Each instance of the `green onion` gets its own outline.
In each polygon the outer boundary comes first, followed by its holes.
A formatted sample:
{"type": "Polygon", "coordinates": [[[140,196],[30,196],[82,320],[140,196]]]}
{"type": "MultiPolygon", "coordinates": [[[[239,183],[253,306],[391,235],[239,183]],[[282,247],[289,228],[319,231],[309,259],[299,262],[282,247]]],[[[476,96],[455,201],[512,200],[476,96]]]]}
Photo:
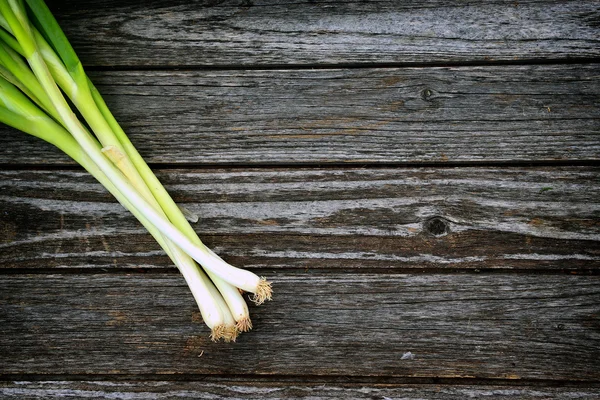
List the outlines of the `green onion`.
{"type": "Polygon", "coordinates": [[[203,244],[179,208],[137,151],[110,111],[102,97],[85,72],[79,59],[51,12],[43,1],[0,0],[0,121],[24,132],[40,138],[59,148],[88,171],[126,208],[131,211],[161,246],[183,275],[196,301],[213,340],[235,341],[239,333],[249,330],[252,326],[247,305],[239,291],[254,293],[252,299],[257,305],[271,299],[271,284],[253,273],[230,265],[203,244]],[[84,119],[79,119],[70,107],[65,94],[84,119]]]}

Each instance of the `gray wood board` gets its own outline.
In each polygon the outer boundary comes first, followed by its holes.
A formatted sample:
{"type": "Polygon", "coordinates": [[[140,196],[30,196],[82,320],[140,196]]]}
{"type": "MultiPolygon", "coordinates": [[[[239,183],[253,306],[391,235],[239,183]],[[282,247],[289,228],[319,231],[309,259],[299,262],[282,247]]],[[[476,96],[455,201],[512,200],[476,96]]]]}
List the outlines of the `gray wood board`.
{"type": "Polygon", "coordinates": [[[255,329],[240,336],[236,344],[212,343],[185,282],[179,274],[126,274],[0,275],[0,374],[228,374],[377,376],[581,380],[597,381],[600,377],[599,276],[496,274],[423,274],[419,275],[280,271],[268,272],[275,291],[274,300],[260,307],[250,307],[255,329]]]}
{"type": "Polygon", "coordinates": [[[167,66],[324,64],[469,62],[476,61],[557,60],[596,57],[600,55],[599,27],[600,9],[596,1],[547,1],[513,0],[466,2],[442,0],[434,1],[339,1],[315,2],[247,1],[101,1],[92,2],[68,1],[51,1],[50,6],[86,66],[167,66]]]}
{"type": "MultiPolygon", "coordinates": [[[[158,175],[177,202],[201,218],[194,227],[204,241],[232,263],[249,268],[288,268],[503,269],[537,269],[596,270],[600,265],[600,169],[593,167],[464,168],[334,169],[284,169],[164,170],[158,175]]],[[[84,171],[0,171],[0,268],[138,268],[171,267],[170,261],[140,224],[84,171]]]]}
{"type": "MultiPolygon", "coordinates": [[[[109,105],[148,162],[176,164],[239,164],[340,163],[497,162],[600,160],[600,64],[582,65],[566,65],[365,69],[249,71],[141,71],[95,72],[92,77],[104,94],[109,105]]],[[[0,164],[47,164],[68,162],[67,158],[39,140],[4,127],[0,131],[0,164]]]]}
{"type": "Polygon", "coordinates": [[[483,398],[491,400],[518,399],[534,400],[545,399],[597,399],[600,395],[600,388],[581,386],[576,387],[520,386],[501,386],[483,385],[479,386],[461,385],[398,385],[348,384],[344,385],[327,383],[309,384],[301,382],[288,384],[256,383],[245,381],[229,381],[217,383],[207,382],[205,378],[202,382],[144,381],[50,381],[34,382],[28,381],[0,382],[0,398],[17,400],[68,398],[136,400],[143,399],[163,400],[188,398],[212,400],[219,399],[273,400],[280,399],[314,399],[378,400],[409,399],[421,400],[425,399],[440,400],[474,398],[483,398]]]}

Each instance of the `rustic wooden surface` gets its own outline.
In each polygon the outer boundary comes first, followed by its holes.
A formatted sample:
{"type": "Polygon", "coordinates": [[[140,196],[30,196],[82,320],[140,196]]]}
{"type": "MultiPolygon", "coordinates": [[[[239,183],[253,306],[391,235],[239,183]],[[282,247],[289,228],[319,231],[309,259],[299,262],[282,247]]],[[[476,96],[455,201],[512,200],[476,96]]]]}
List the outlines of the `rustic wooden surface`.
{"type": "MultiPolygon", "coordinates": [[[[193,225],[206,242],[235,263],[252,268],[286,269],[291,268],[347,269],[351,268],[416,269],[570,270],[589,273],[600,267],[600,204],[599,168],[594,167],[463,168],[200,170],[193,169],[160,171],[159,176],[179,204],[203,218],[193,225]],[[481,246],[487,241],[493,241],[493,245],[481,246]]],[[[168,268],[171,263],[140,224],[84,171],[0,171],[0,205],[4,211],[0,263],[2,269],[79,268],[168,268]]]]}
{"type": "Polygon", "coordinates": [[[125,382],[84,381],[58,382],[53,381],[39,382],[22,381],[13,383],[0,384],[0,394],[9,399],[29,400],[42,398],[49,399],[61,398],[110,399],[146,399],[173,400],[188,397],[205,400],[219,398],[229,398],[255,400],[268,399],[347,399],[351,400],[394,399],[420,400],[425,399],[439,400],[452,398],[519,399],[531,400],[563,398],[578,399],[597,399],[597,389],[585,389],[573,387],[518,387],[508,389],[502,386],[436,385],[397,385],[381,384],[368,387],[361,385],[320,383],[309,385],[303,383],[271,384],[260,384],[235,381],[226,381],[217,383],[160,381],[152,382],[129,381],[125,382]]]}
{"type": "Polygon", "coordinates": [[[584,59],[600,56],[598,30],[600,14],[597,1],[492,0],[469,2],[442,0],[404,1],[400,4],[392,0],[372,1],[284,2],[273,0],[202,1],[164,0],[145,1],[143,6],[135,0],[81,2],[77,0],[61,1],[50,4],[85,64],[104,67],[193,66],[328,65],[332,64],[473,62],[584,59]]]}
{"type": "MultiPolygon", "coordinates": [[[[422,68],[237,71],[139,71],[95,72],[93,76],[108,103],[149,162],[176,164],[278,164],[351,163],[486,162],[600,160],[599,126],[600,87],[597,83],[600,64],[422,68]]],[[[20,132],[2,128],[0,139],[0,163],[46,164],[52,162],[69,162],[66,158],[34,138],[23,140],[20,132]]]]}
{"type": "Polygon", "coordinates": [[[512,388],[487,385],[472,386],[468,385],[399,385],[381,384],[369,386],[362,385],[321,383],[317,384],[293,383],[276,384],[268,383],[252,383],[236,381],[222,381],[217,383],[158,381],[153,382],[127,381],[86,381],[46,381],[42,382],[21,381],[12,383],[0,383],[0,395],[7,399],[32,400],[30,399],[81,398],[96,400],[105,399],[156,399],[160,400],[190,398],[206,400],[218,398],[226,398],[256,400],[269,399],[347,399],[351,400],[394,399],[420,400],[425,399],[440,400],[452,398],[517,399],[533,400],[563,398],[574,399],[597,399],[598,393],[597,388],[584,389],[576,387],[534,387],[528,386],[512,388]]]}
{"type": "Polygon", "coordinates": [[[580,380],[599,380],[600,370],[589,366],[597,365],[600,355],[597,313],[600,302],[599,277],[562,275],[543,276],[514,274],[402,274],[346,272],[290,271],[268,271],[275,284],[277,298],[267,305],[251,308],[255,328],[251,334],[241,335],[236,344],[211,344],[188,288],[177,273],[136,275],[127,274],[5,275],[0,285],[0,300],[3,304],[2,319],[10,322],[1,328],[3,352],[2,367],[5,374],[26,374],[33,370],[41,374],[210,374],[295,375],[303,371],[313,375],[386,376],[580,380]]]}
{"type": "Polygon", "coordinates": [[[151,1],[49,2],[107,102],[178,203],[203,217],[194,226],[202,238],[228,260],[273,279],[276,294],[272,303],[251,308],[255,329],[232,344],[212,344],[184,281],[143,228],[92,179],[55,150],[6,127],[0,127],[0,399],[76,398],[111,399],[239,398],[258,399],[308,398],[325,399],[599,398],[600,392],[600,167],[599,2],[572,1],[391,2],[151,1]]]}

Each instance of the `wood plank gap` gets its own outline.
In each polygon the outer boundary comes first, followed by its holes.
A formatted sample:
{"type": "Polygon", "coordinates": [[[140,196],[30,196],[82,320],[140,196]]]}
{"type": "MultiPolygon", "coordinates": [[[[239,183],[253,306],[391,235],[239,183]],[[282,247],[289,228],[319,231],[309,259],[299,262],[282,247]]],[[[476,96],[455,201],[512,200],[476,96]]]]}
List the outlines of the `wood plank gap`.
{"type": "MultiPolygon", "coordinates": [[[[352,161],[343,163],[336,162],[326,163],[311,163],[307,162],[289,163],[213,163],[209,164],[197,163],[148,163],[151,169],[158,171],[181,170],[189,169],[206,170],[240,169],[256,171],[274,169],[282,170],[301,169],[344,169],[348,170],[359,169],[388,169],[421,168],[460,168],[479,167],[483,168],[496,167],[508,168],[517,167],[521,168],[550,167],[577,167],[600,166],[600,160],[592,159],[584,160],[535,160],[513,161],[466,161],[412,162],[373,162],[365,163],[352,161]]],[[[76,164],[32,164],[24,163],[20,164],[0,163],[0,171],[83,171],[83,168],[76,164]]]]}
{"type": "Polygon", "coordinates": [[[224,374],[215,375],[205,374],[79,374],[75,375],[67,374],[0,374],[0,382],[29,381],[33,382],[42,381],[92,381],[99,382],[103,381],[134,382],[149,381],[188,382],[220,383],[237,384],[275,384],[279,385],[306,384],[334,384],[349,387],[369,385],[390,387],[404,385],[429,385],[486,386],[490,385],[512,387],[574,387],[600,388],[600,381],[592,380],[529,379],[456,378],[375,376],[347,375],[296,375],[224,374]]]}
{"type": "Polygon", "coordinates": [[[538,59],[500,60],[491,61],[483,60],[444,62],[408,62],[342,63],[296,64],[221,64],[155,65],[95,66],[89,66],[85,67],[87,71],[109,71],[113,72],[124,71],[234,71],[305,70],[352,69],[417,68],[460,67],[530,66],[539,65],[565,65],[590,64],[600,62],[600,57],[575,57],[566,59],[538,59]]]}
{"type": "Polygon", "coordinates": [[[173,163],[150,163],[149,165],[152,169],[159,170],[188,169],[204,169],[208,170],[229,168],[258,170],[265,169],[346,169],[389,169],[418,168],[436,168],[479,167],[483,168],[490,167],[561,167],[570,166],[574,167],[595,166],[600,166],[600,160],[590,159],[585,160],[546,160],[512,161],[450,161],[446,162],[442,161],[436,162],[372,162],[366,163],[354,162],[308,163],[267,163],[245,164],[241,163],[213,164],[203,164],[187,163],[181,164],[173,163]]]}
{"type": "MultiPolygon", "coordinates": [[[[426,267],[422,268],[382,267],[346,268],[319,268],[309,269],[302,267],[284,267],[275,268],[250,268],[253,272],[259,275],[273,276],[289,272],[324,273],[369,274],[410,275],[465,275],[469,274],[480,276],[485,275],[506,274],[541,275],[545,276],[556,275],[566,275],[595,276],[600,275],[600,268],[593,267],[589,268],[549,269],[543,267],[537,268],[480,268],[476,269],[444,268],[436,268],[426,267]]],[[[172,268],[158,267],[122,267],[100,268],[80,267],[24,268],[0,268],[0,276],[37,275],[130,275],[134,274],[147,275],[178,275],[179,271],[173,266],[172,268]]]]}

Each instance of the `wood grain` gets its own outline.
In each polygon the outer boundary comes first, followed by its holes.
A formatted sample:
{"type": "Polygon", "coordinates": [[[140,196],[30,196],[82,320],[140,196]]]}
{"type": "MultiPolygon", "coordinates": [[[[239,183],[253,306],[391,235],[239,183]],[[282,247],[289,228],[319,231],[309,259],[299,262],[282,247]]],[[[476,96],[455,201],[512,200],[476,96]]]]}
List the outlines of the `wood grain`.
{"type": "MultiPolygon", "coordinates": [[[[201,238],[232,263],[250,268],[318,268],[500,269],[569,270],[592,271],[600,268],[600,169],[592,167],[526,168],[444,168],[356,169],[174,170],[160,171],[159,176],[178,203],[202,217],[194,226],[201,238]]],[[[0,268],[140,268],[170,267],[171,263],[138,222],[84,171],[0,171],[0,268]]]]}
{"type": "MultiPolygon", "coordinates": [[[[140,71],[96,72],[92,77],[104,94],[109,105],[142,154],[149,162],[175,164],[247,164],[388,163],[505,162],[591,160],[600,160],[600,86],[598,82],[599,64],[527,66],[262,71],[140,71]]],[[[3,126],[0,130],[0,164],[48,164],[69,162],[46,144],[3,126]]]]}
{"type": "Polygon", "coordinates": [[[212,343],[186,283],[141,225],[84,172],[72,168],[72,162],[49,146],[6,127],[0,127],[0,398],[173,399],[177,398],[320,399],[598,398],[600,394],[600,168],[589,166],[600,160],[600,8],[597,1],[511,0],[467,2],[449,0],[286,2],[268,0],[80,1],[48,2],[116,116],[178,203],[202,217],[194,226],[204,241],[230,262],[266,276],[274,282],[275,300],[251,310],[255,329],[232,344],[212,343]]]}
{"type": "Polygon", "coordinates": [[[17,382],[0,382],[0,396],[5,399],[17,399],[21,400],[66,398],[73,397],[93,400],[108,399],[130,400],[145,399],[160,400],[190,398],[207,400],[220,399],[245,399],[249,400],[276,399],[345,399],[354,400],[421,399],[442,400],[471,398],[500,399],[522,399],[526,400],[551,399],[597,399],[600,394],[598,387],[565,387],[497,386],[483,385],[479,386],[463,385],[344,385],[324,383],[306,384],[301,382],[288,384],[265,384],[242,381],[228,381],[219,383],[156,381],[149,382],[139,381],[45,381],[41,382],[19,381],[17,382]]]}
{"type": "Polygon", "coordinates": [[[209,1],[122,1],[102,0],[91,2],[72,1],[49,1],[50,7],[86,66],[181,66],[248,65],[412,63],[536,60],[559,60],[596,57],[600,56],[599,29],[600,11],[596,1],[566,1],[514,0],[467,2],[442,0],[426,1],[363,1],[285,2],[269,0],[209,1]]]}
{"type": "Polygon", "coordinates": [[[273,301],[260,307],[251,307],[255,329],[239,338],[237,344],[211,343],[188,288],[180,274],[1,275],[0,283],[0,374],[196,374],[323,375],[579,380],[597,381],[600,377],[600,297],[599,276],[493,274],[485,275],[422,275],[298,272],[279,272],[274,270],[267,273],[273,281],[276,295],[273,301]]]}

